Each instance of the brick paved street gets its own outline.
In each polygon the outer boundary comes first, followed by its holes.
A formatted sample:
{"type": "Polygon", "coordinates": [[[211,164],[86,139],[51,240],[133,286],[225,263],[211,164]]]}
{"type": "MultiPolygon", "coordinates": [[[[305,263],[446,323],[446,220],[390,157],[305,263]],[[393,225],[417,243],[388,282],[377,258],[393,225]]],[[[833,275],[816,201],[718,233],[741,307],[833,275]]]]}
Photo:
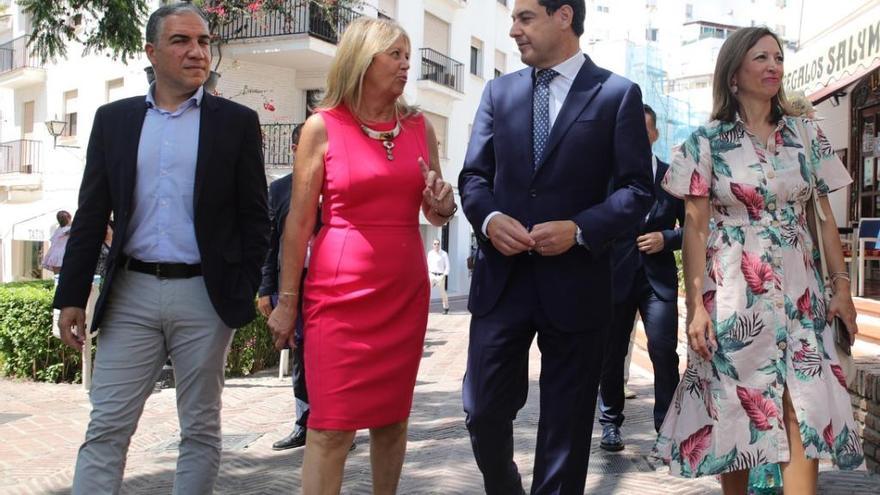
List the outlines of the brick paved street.
{"type": "MultiPolygon", "coordinates": [[[[432,314],[416,392],[407,459],[398,493],[405,494],[481,494],[481,479],[473,460],[461,410],[460,386],[466,358],[468,317],[457,300],[450,315],[432,314]]],[[[68,492],[77,448],[83,437],[89,409],[86,395],[79,386],[39,384],[0,380],[0,494],[59,494],[68,492]]],[[[228,380],[224,396],[223,425],[226,444],[216,493],[227,494],[265,494],[298,493],[303,450],[272,452],[270,444],[287,434],[292,424],[293,403],[289,380],[278,380],[276,370],[268,370],[253,377],[228,380]]],[[[688,481],[670,477],[647,458],[654,435],[650,417],[651,391],[650,365],[645,350],[637,346],[630,386],[639,393],[639,398],[627,402],[627,422],[623,431],[627,447],[622,453],[606,454],[596,448],[591,458],[586,492],[601,494],[720,494],[715,479],[688,481]]],[[[170,492],[176,456],[175,445],[177,430],[173,390],[163,390],[150,397],[138,431],[132,442],[123,493],[162,494],[170,492]]],[[[537,418],[539,355],[533,347],[529,401],[515,423],[517,459],[527,487],[530,483],[537,418]]],[[[823,466],[821,494],[880,494],[880,477],[860,472],[843,474],[829,471],[823,466]]],[[[348,459],[343,494],[370,494],[368,433],[360,432],[356,441],[358,447],[348,459]]],[[[598,446],[599,430],[595,430],[592,444],[598,446]]]]}

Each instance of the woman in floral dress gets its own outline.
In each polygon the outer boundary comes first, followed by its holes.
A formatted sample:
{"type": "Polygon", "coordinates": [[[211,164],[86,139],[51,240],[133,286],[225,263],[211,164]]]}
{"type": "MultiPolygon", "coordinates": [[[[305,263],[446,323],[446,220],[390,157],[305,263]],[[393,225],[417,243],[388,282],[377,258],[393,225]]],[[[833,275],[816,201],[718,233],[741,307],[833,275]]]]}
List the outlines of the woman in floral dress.
{"type": "Polygon", "coordinates": [[[837,229],[833,221],[826,222],[820,234],[826,250],[833,294],[827,306],[823,294],[826,285],[818,269],[818,252],[807,227],[806,209],[814,183],[828,219],[833,217],[826,195],[852,181],[815,122],[789,115],[781,83],[783,75],[782,49],[777,37],[765,28],[742,28],[730,36],[722,46],[715,69],[713,121],[697,130],[676,150],[662,187],[686,201],[683,257],[687,292],[689,353],[687,368],[659,434],[655,450],[670,463],[672,473],[687,477],[720,474],[724,494],[746,494],[749,468],[778,462],[782,468],[785,493],[815,493],[819,458],[829,459],[841,469],[856,469],[863,459],[844,378],[837,357],[831,328],[825,321],[840,316],[851,334],[858,331],[837,229]]]}

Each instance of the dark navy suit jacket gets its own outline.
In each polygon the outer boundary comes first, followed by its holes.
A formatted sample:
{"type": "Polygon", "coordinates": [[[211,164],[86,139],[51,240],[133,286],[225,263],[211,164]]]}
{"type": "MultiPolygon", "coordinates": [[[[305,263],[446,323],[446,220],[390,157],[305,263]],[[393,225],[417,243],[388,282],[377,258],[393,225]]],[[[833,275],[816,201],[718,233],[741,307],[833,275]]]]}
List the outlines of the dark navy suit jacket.
{"type": "Polygon", "coordinates": [[[269,214],[271,222],[271,227],[269,241],[269,249],[262,267],[262,278],[258,293],[259,297],[277,294],[279,277],[279,260],[280,246],[284,229],[284,225],[290,206],[293,175],[288,174],[270,183],[269,189],[269,214]]]}
{"type": "Polygon", "coordinates": [[[516,219],[528,229],[538,223],[560,220],[573,220],[582,230],[586,246],[576,245],[561,255],[549,257],[534,256],[536,285],[542,308],[561,331],[577,332],[602,328],[610,323],[612,265],[608,247],[613,239],[623,234],[646,215],[653,199],[650,145],[648,141],[640,90],[635,83],[596,66],[587,56],[551,129],[544,157],[535,170],[532,165],[532,131],[533,69],[529,68],[492,80],[486,86],[475,119],[464,165],[459,178],[459,189],[465,214],[478,236],[478,247],[469,300],[469,310],[478,317],[491,311],[499,299],[518,258],[531,255],[504,256],[482,235],[481,228],[487,214],[499,211],[516,219]]]}
{"type": "Polygon", "coordinates": [[[655,202],[648,215],[636,224],[638,228],[633,228],[613,242],[612,255],[614,267],[614,302],[621,302],[630,295],[635,275],[639,269],[643,268],[647,279],[657,296],[663,301],[671,301],[677,299],[678,287],[677,269],[673,252],[681,248],[682,232],[681,228],[684,224],[684,202],[672,196],[659,186],[668,168],[668,164],[658,160],[657,174],[654,183],[655,202]],[[647,255],[638,250],[636,240],[638,236],[651,232],[661,232],[664,239],[664,249],[658,253],[647,255]]]}

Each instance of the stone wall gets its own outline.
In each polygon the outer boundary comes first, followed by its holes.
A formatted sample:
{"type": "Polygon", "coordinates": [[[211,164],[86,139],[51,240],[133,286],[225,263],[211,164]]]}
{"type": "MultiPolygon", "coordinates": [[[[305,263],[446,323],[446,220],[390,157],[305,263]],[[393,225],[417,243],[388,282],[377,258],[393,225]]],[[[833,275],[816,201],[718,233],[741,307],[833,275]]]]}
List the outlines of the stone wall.
{"type": "Polygon", "coordinates": [[[860,435],[863,440],[867,471],[880,474],[880,357],[856,359],[857,375],[850,389],[850,394],[860,435]]]}

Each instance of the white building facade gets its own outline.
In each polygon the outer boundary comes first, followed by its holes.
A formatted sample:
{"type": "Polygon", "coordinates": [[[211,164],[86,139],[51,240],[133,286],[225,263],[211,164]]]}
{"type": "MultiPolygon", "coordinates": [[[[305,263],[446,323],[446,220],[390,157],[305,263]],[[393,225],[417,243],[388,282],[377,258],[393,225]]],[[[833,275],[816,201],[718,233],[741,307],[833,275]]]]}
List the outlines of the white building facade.
{"type": "MultiPolygon", "coordinates": [[[[223,34],[226,41],[213,56],[219,78],[215,93],[258,110],[263,127],[267,177],[270,181],[291,171],[290,134],[295,124],[303,122],[321,97],[340,30],[359,15],[395,18],[408,32],[412,46],[410,78],[404,96],[423,110],[437,132],[444,178],[453,184],[458,204],[457,178],[463,164],[472,121],[484,87],[489,79],[522,67],[515,44],[509,37],[511,0],[365,0],[359,12],[338,9],[331,20],[293,0],[286,18],[275,19],[270,11],[234,22],[223,34]]],[[[0,18],[0,166],[0,276],[3,282],[48,276],[39,270],[39,258],[54,227],[56,211],[63,208],[75,214],[76,198],[85,162],[85,151],[96,108],[110,101],[147,92],[145,56],[124,64],[102,55],[81,56],[81,47],[70,46],[67,60],[42,65],[27,54],[24,44],[30,30],[29,19],[12,3],[0,18]],[[65,132],[55,142],[45,123],[55,120],[67,122],[65,132]]],[[[452,264],[447,287],[451,294],[466,294],[471,280],[466,261],[473,244],[471,227],[460,210],[445,229],[434,228],[422,217],[422,235],[426,252],[435,237],[441,239],[452,264]]]]}

